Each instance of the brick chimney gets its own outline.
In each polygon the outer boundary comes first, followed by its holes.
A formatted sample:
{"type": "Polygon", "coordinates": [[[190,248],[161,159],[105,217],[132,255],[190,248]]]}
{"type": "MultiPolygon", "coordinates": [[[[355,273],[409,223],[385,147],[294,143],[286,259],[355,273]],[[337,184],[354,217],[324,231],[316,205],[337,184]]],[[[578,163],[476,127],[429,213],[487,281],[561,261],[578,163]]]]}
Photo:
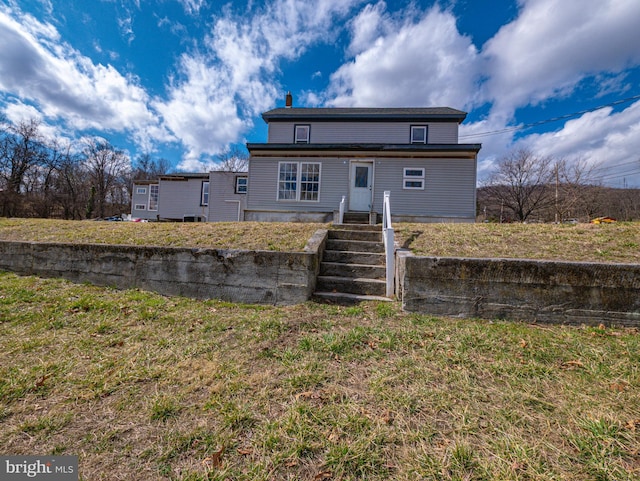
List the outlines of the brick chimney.
{"type": "Polygon", "coordinates": [[[286,95],[286,99],[285,106],[287,108],[291,108],[292,106],[292,100],[293,102],[292,96],[290,92],[289,91],[286,95]]]}

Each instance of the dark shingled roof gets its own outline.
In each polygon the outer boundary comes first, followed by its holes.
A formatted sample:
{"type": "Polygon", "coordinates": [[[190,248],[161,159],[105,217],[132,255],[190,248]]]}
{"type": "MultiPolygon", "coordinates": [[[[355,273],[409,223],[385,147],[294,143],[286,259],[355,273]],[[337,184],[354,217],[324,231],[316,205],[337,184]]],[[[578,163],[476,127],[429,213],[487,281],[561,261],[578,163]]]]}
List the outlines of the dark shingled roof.
{"type": "Polygon", "coordinates": [[[263,113],[262,117],[266,122],[275,121],[327,121],[344,120],[375,121],[388,121],[392,120],[399,121],[451,121],[462,122],[468,113],[447,107],[432,107],[430,108],[277,108],[263,113]]]}

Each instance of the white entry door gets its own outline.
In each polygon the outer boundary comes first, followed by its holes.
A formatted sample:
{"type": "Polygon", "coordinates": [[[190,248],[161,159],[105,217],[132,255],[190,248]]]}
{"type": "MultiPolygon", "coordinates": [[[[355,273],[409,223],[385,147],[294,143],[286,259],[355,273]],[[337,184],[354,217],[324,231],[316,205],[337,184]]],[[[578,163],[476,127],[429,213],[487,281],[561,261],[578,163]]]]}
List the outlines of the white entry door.
{"type": "Polygon", "coordinates": [[[372,196],[373,166],[373,162],[351,162],[350,181],[349,204],[349,210],[354,211],[364,211],[368,212],[371,210],[372,196]]]}

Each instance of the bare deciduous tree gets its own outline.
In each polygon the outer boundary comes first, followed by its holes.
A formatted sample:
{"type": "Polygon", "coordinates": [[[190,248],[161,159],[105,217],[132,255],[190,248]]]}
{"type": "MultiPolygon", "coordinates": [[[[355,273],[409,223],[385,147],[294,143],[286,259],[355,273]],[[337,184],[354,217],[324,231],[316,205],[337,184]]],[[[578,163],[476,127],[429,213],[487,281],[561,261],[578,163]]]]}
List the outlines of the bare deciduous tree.
{"type": "Polygon", "coordinates": [[[228,172],[244,172],[248,171],[249,161],[249,157],[247,152],[235,147],[217,156],[216,166],[214,170],[228,172]]]}
{"type": "Polygon", "coordinates": [[[25,189],[25,180],[32,170],[43,164],[47,154],[39,128],[39,121],[33,119],[13,125],[4,122],[0,131],[0,176],[2,192],[2,214],[6,216],[22,215],[24,208],[24,198],[22,194],[25,189]]]}
{"type": "Polygon", "coordinates": [[[534,214],[538,213],[552,206],[554,201],[553,192],[548,189],[554,175],[554,160],[550,157],[535,156],[530,150],[518,150],[507,155],[499,160],[497,170],[489,179],[486,189],[493,202],[498,204],[513,214],[513,219],[520,222],[525,222],[534,214]]]}
{"type": "Polygon", "coordinates": [[[104,217],[106,213],[107,201],[110,198],[117,200],[121,195],[115,192],[116,188],[126,189],[122,178],[130,171],[130,161],[124,151],[115,148],[110,144],[104,140],[92,139],[87,142],[84,150],[85,160],[85,164],[92,188],[95,189],[94,199],[97,209],[97,213],[99,217],[104,217]]]}

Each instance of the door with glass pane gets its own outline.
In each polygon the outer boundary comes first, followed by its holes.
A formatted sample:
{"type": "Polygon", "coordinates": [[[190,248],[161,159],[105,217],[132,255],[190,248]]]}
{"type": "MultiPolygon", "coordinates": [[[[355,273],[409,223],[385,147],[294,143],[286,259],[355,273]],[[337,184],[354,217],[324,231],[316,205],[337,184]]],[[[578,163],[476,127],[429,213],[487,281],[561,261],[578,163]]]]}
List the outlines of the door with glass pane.
{"type": "Polygon", "coordinates": [[[350,170],[349,210],[354,211],[365,211],[367,212],[371,210],[372,194],[373,166],[373,162],[352,162],[350,170]]]}

